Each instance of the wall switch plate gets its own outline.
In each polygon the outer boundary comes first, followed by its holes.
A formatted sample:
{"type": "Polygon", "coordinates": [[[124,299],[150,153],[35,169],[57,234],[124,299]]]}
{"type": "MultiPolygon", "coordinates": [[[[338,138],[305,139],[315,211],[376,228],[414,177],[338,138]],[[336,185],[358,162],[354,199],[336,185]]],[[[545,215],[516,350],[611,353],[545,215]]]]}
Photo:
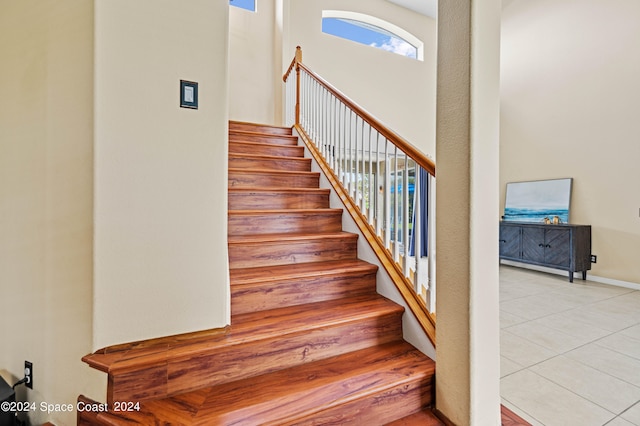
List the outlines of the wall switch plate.
{"type": "Polygon", "coordinates": [[[180,80],[180,107],[194,109],[198,109],[198,83],[184,80],[180,80]]]}
{"type": "Polygon", "coordinates": [[[597,255],[590,255],[590,259],[591,263],[597,263],[597,255]]]}
{"type": "Polygon", "coordinates": [[[33,389],[33,365],[30,361],[25,361],[24,366],[24,373],[27,380],[25,384],[27,388],[33,389]]]}

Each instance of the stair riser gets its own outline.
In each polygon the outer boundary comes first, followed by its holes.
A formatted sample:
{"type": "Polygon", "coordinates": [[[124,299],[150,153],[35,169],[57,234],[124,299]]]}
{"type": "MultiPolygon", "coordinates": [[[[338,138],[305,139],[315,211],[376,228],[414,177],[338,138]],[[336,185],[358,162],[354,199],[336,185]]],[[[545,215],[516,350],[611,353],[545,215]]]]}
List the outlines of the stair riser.
{"type": "Polygon", "coordinates": [[[357,254],[356,238],[332,239],[316,239],[304,241],[283,241],[237,244],[229,244],[229,258],[230,268],[242,268],[279,265],[297,263],[355,259],[357,254]]]}
{"type": "Polygon", "coordinates": [[[257,193],[237,192],[229,191],[228,202],[230,210],[257,209],[296,209],[329,208],[329,193],[257,193]]]}
{"type": "Polygon", "coordinates": [[[137,371],[118,375],[110,379],[108,390],[108,401],[142,401],[221,384],[323,359],[380,344],[396,341],[402,334],[401,313],[397,312],[389,315],[375,316],[345,324],[258,341],[191,354],[188,358],[172,358],[166,363],[144,371],[137,371]]]}
{"type": "Polygon", "coordinates": [[[308,213],[244,214],[230,213],[228,221],[228,231],[229,235],[248,235],[282,233],[302,233],[325,232],[338,232],[342,230],[342,211],[337,212],[317,213],[308,213]]]}
{"type": "Polygon", "coordinates": [[[259,155],[280,156],[297,157],[301,158],[304,157],[304,148],[300,146],[290,146],[252,143],[230,142],[229,145],[229,154],[250,154],[259,155]]]}
{"type": "Polygon", "coordinates": [[[294,278],[288,280],[259,282],[249,285],[234,286],[233,278],[231,284],[231,304],[232,316],[247,313],[290,306],[336,299],[373,293],[376,289],[376,271],[366,273],[346,273],[330,276],[294,278]]]}
{"type": "Polygon", "coordinates": [[[268,158],[256,158],[248,157],[230,156],[228,164],[230,168],[253,169],[281,170],[284,171],[311,171],[311,159],[292,158],[284,157],[278,159],[268,158]]]}
{"type": "Polygon", "coordinates": [[[229,170],[229,188],[270,188],[274,187],[291,188],[317,188],[319,185],[319,175],[315,174],[283,174],[273,173],[234,171],[229,170]]]}
{"type": "Polygon", "coordinates": [[[291,128],[285,127],[262,126],[249,123],[235,122],[229,122],[229,130],[232,131],[234,130],[250,132],[256,132],[272,134],[289,135],[293,134],[291,128]]]}
{"type": "Polygon", "coordinates": [[[265,425],[292,426],[336,425],[354,424],[361,425],[377,425],[389,423],[401,417],[405,417],[425,409],[433,403],[433,392],[430,382],[413,381],[390,389],[384,392],[378,393],[343,404],[306,417],[289,422],[283,422],[279,420],[273,423],[265,423],[265,425]]]}
{"type": "Polygon", "coordinates": [[[282,145],[293,146],[298,145],[298,138],[293,136],[246,133],[235,133],[232,131],[230,131],[229,136],[229,142],[243,142],[262,143],[282,145]]]}

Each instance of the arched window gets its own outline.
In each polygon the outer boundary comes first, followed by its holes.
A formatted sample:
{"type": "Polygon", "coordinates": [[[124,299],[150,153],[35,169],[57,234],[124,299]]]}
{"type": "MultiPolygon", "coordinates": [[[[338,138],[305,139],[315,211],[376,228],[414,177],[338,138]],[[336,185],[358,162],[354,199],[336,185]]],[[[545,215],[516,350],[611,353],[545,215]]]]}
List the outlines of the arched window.
{"type": "Polygon", "coordinates": [[[233,6],[251,11],[255,12],[256,10],[256,0],[230,0],[229,3],[232,7],[233,6]]]}
{"type": "Polygon", "coordinates": [[[322,16],[322,32],[363,44],[419,60],[423,61],[423,54],[424,44],[419,39],[400,27],[378,18],[368,15],[355,12],[331,10],[324,10],[322,16]]]}

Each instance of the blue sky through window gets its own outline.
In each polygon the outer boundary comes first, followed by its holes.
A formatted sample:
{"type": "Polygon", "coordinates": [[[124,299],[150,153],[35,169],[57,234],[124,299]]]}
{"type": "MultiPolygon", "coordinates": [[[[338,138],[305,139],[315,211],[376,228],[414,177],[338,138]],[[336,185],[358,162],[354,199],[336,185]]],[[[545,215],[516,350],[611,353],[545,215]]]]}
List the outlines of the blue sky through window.
{"type": "Polygon", "coordinates": [[[256,9],[255,4],[256,0],[230,0],[229,4],[233,6],[256,12],[255,11],[256,9]]]}
{"type": "Polygon", "coordinates": [[[334,18],[327,17],[322,19],[322,32],[329,34],[398,54],[416,59],[417,57],[417,48],[409,43],[405,40],[381,28],[358,21],[348,19],[334,18]]]}

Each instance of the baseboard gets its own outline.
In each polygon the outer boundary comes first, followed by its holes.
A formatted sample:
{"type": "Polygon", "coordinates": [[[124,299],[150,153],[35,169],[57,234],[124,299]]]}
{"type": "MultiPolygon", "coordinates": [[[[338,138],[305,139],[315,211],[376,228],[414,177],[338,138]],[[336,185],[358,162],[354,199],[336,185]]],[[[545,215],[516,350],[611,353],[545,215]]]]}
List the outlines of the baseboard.
{"type": "MultiPolygon", "coordinates": [[[[587,273],[587,280],[603,284],[627,288],[636,290],[640,290],[640,283],[635,283],[598,276],[587,273]]],[[[510,266],[514,266],[527,269],[564,276],[568,278],[568,272],[556,269],[540,266],[527,264],[506,260],[500,260],[501,264],[510,266]]],[[[582,272],[574,273],[574,280],[582,280],[582,272]]]]}

